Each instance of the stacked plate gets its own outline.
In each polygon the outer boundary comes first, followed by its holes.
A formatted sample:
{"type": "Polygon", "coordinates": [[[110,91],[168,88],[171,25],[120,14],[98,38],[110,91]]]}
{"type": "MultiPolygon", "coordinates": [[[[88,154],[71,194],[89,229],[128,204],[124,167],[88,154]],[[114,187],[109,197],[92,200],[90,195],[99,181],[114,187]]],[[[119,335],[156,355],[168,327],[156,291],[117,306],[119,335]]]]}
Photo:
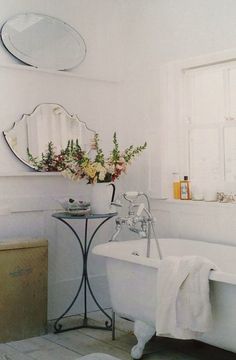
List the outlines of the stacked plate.
{"type": "Polygon", "coordinates": [[[71,198],[67,199],[59,200],[60,203],[66,213],[73,215],[84,215],[89,213],[90,211],[90,203],[86,201],[81,200],[77,200],[71,198]]]}

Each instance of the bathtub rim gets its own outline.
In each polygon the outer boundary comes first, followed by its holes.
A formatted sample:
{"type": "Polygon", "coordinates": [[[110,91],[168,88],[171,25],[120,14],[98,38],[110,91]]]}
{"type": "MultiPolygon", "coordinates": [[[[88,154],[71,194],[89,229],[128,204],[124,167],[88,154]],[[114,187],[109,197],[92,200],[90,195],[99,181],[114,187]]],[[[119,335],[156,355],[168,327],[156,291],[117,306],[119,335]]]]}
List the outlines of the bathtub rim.
{"type": "MultiPolygon", "coordinates": [[[[149,258],[143,256],[139,256],[131,254],[122,254],[117,251],[114,252],[114,249],[122,247],[122,244],[124,244],[128,247],[136,242],[144,241],[147,239],[138,239],[136,240],[114,241],[97,245],[92,249],[92,253],[96,255],[102,256],[104,257],[127,262],[139,265],[153,268],[158,269],[160,261],[159,259],[149,258]]],[[[225,283],[233,285],[236,285],[236,274],[232,273],[225,272],[218,270],[210,270],[209,280],[225,283]]],[[[186,240],[188,239],[172,238],[166,238],[172,240],[186,240]]],[[[232,245],[217,244],[224,246],[230,246],[232,245]]],[[[189,240],[190,241],[197,241],[195,240],[189,240]]]]}

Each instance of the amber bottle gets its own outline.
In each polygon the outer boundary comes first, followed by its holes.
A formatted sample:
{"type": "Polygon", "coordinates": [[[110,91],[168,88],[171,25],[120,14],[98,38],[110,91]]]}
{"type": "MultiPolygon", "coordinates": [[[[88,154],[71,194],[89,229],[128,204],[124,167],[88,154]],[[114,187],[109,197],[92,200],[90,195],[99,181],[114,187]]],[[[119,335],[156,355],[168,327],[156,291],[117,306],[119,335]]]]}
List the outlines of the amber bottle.
{"type": "Polygon", "coordinates": [[[173,172],[173,198],[176,199],[180,199],[180,181],[179,174],[175,172],[174,174],[173,172]]]}
{"type": "Polygon", "coordinates": [[[188,176],[184,176],[184,180],[181,180],[180,183],[180,199],[183,200],[190,200],[191,198],[190,181],[188,180],[188,176]]]}

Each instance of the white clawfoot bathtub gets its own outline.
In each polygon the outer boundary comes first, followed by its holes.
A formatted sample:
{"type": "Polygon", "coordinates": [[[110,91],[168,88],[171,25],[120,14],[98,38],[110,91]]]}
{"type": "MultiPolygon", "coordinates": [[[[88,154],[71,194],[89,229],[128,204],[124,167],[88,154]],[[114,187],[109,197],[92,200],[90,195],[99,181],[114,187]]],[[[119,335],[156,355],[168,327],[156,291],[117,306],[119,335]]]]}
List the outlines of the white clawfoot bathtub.
{"type": "MultiPolygon", "coordinates": [[[[158,268],[158,258],[155,240],[151,241],[151,258],[145,257],[147,242],[146,238],[141,240],[136,240],[117,242],[111,242],[97,246],[93,249],[93,253],[106,257],[107,273],[112,304],[114,312],[131,320],[135,321],[134,331],[139,343],[133,348],[131,353],[133,357],[137,359],[141,357],[145,344],[155,333],[155,310],[158,297],[156,291],[156,287],[158,268]]],[[[205,342],[230,351],[236,352],[236,247],[191,240],[169,238],[167,239],[159,239],[161,249],[163,257],[170,256],[174,256],[197,255],[206,257],[211,260],[219,267],[220,271],[212,271],[210,274],[210,294],[212,306],[213,318],[213,322],[211,330],[196,338],[201,341],[205,342]]]]}

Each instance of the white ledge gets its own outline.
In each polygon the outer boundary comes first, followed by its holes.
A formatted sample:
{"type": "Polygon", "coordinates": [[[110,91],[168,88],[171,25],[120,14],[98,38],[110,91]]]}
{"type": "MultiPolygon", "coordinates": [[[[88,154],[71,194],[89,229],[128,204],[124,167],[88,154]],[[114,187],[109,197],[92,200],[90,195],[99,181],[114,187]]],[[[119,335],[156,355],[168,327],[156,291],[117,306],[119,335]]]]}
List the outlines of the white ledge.
{"type": "Polygon", "coordinates": [[[28,65],[14,63],[8,64],[10,63],[0,63],[0,68],[5,68],[18,70],[29,71],[45,73],[64,77],[72,77],[79,78],[82,80],[87,81],[102,82],[114,84],[122,82],[118,79],[111,79],[95,78],[84,76],[81,75],[75,72],[71,71],[62,70],[62,71],[58,70],[54,70],[43,68],[39,68],[28,65]]]}
{"type": "Polygon", "coordinates": [[[45,172],[31,171],[25,172],[27,171],[22,172],[18,171],[20,172],[14,171],[16,172],[0,172],[0,177],[30,177],[34,176],[38,177],[43,176],[41,177],[50,176],[61,176],[63,175],[59,172],[45,172]]]}
{"type": "Polygon", "coordinates": [[[236,202],[231,202],[227,203],[216,201],[204,201],[182,200],[169,199],[163,198],[159,198],[155,196],[153,196],[152,195],[151,200],[159,203],[171,205],[190,206],[195,206],[210,207],[208,206],[215,207],[236,207],[236,202]]]}

